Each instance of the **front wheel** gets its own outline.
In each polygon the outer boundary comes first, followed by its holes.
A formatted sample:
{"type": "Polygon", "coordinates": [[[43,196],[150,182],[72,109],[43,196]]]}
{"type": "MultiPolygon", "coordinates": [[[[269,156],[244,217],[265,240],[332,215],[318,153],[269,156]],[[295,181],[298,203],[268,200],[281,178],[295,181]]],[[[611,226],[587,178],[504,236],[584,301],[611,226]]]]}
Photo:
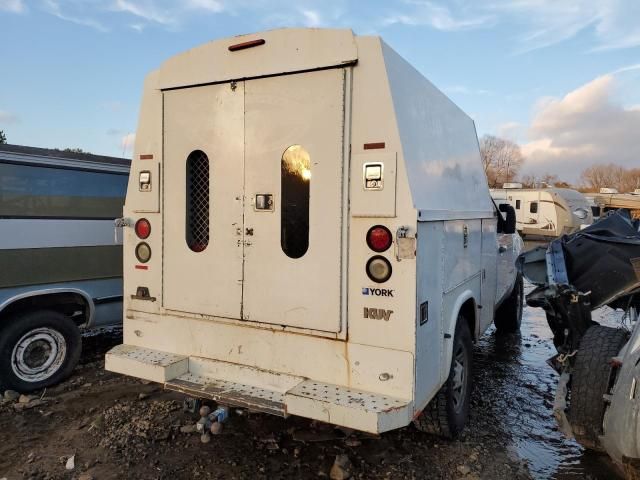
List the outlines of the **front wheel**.
{"type": "Polygon", "coordinates": [[[511,293],[497,309],[495,315],[494,322],[497,332],[501,334],[516,333],[520,331],[524,305],[524,284],[522,275],[518,274],[515,284],[511,293]]]}
{"type": "Polygon", "coordinates": [[[78,362],[81,351],[81,336],[78,328],[70,318],[58,312],[50,310],[39,310],[14,315],[0,331],[0,386],[5,389],[11,389],[21,392],[28,392],[54,385],[69,376],[78,362]]]}
{"type": "Polygon", "coordinates": [[[448,379],[441,389],[422,412],[418,418],[414,420],[414,424],[418,430],[452,439],[457,437],[462,431],[468,418],[470,403],[470,397],[472,382],[472,339],[466,319],[463,315],[459,313],[453,343],[452,359],[448,379]]]}

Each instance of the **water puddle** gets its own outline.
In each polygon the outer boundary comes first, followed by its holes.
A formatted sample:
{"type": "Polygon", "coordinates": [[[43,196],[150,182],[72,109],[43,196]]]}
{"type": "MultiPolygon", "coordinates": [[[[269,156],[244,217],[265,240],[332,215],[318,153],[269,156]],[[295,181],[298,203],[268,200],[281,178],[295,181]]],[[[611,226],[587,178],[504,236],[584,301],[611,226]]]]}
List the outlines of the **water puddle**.
{"type": "MultiPolygon", "coordinates": [[[[552,406],[558,375],[546,364],[546,360],[556,353],[543,310],[526,307],[520,335],[505,338],[495,335],[495,331],[490,331],[479,341],[475,351],[476,370],[476,388],[473,396],[472,417],[484,415],[501,424],[498,429],[506,433],[506,447],[516,456],[527,463],[530,472],[534,478],[574,479],[583,478],[608,480],[621,478],[607,457],[583,450],[576,442],[565,438],[558,430],[552,414],[552,406]]],[[[596,312],[593,319],[598,320],[608,313],[596,312]]],[[[532,287],[527,285],[525,292],[530,291],[532,287]]]]}

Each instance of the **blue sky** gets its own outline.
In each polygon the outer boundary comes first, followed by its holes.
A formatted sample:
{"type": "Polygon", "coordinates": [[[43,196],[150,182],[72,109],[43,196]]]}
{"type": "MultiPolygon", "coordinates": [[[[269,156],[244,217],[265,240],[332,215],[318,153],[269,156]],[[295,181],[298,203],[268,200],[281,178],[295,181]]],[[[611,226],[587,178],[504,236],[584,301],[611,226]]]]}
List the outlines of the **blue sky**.
{"type": "Polygon", "coordinates": [[[475,119],[479,135],[491,132],[519,142],[526,156],[525,172],[556,173],[572,182],[586,165],[605,162],[640,168],[640,0],[437,0],[359,1],[337,0],[287,2],[280,0],[0,0],[0,129],[4,130],[10,143],[49,147],[79,147],[92,152],[110,155],[130,155],[143,79],[166,58],[209,40],[283,26],[350,27],[358,34],[381,34],[387,42],[475,119]]]}

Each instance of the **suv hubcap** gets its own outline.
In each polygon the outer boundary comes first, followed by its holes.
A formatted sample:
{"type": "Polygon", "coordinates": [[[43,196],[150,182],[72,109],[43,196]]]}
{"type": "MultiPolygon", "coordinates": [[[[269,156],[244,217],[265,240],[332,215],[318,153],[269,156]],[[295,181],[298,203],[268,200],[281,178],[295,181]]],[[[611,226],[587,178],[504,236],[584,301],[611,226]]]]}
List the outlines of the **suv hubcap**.
{"type": "Polygon", "coordinates": [[[59,370],[65,360],[67,347],[66,342],[62,334],[50,328],[42,327],[30,331],[21,337],[14,347],[11,358],[12,370],[17,377],[26,382],[36,382],[44,380],[50,377],[59,370]]]}

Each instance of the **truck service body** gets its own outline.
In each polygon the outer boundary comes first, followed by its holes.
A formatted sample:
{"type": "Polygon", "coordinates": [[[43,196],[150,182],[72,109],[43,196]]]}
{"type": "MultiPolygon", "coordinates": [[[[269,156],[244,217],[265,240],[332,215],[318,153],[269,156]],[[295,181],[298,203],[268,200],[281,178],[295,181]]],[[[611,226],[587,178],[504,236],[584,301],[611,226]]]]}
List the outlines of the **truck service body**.
{"type": "Polygon", "coordinates": [[[514,260],[522,247],[518,235],[497,235],[498,216],[483,173],[473,121],[379,38],[355,36],[350,30],[285,29],[215,41],[169,59],[146,79],[124,217],[124,342],[106,355],[106,369],[162,383],[166,388],[236,406],[282,415],[298,415],[369,432],[381,432],[408,425],[452,377],[468,383],[469,372],[455,362],[454,346],[460,321],[474,339],[488,328],[500,303],[518,291],[514,260]]]}

